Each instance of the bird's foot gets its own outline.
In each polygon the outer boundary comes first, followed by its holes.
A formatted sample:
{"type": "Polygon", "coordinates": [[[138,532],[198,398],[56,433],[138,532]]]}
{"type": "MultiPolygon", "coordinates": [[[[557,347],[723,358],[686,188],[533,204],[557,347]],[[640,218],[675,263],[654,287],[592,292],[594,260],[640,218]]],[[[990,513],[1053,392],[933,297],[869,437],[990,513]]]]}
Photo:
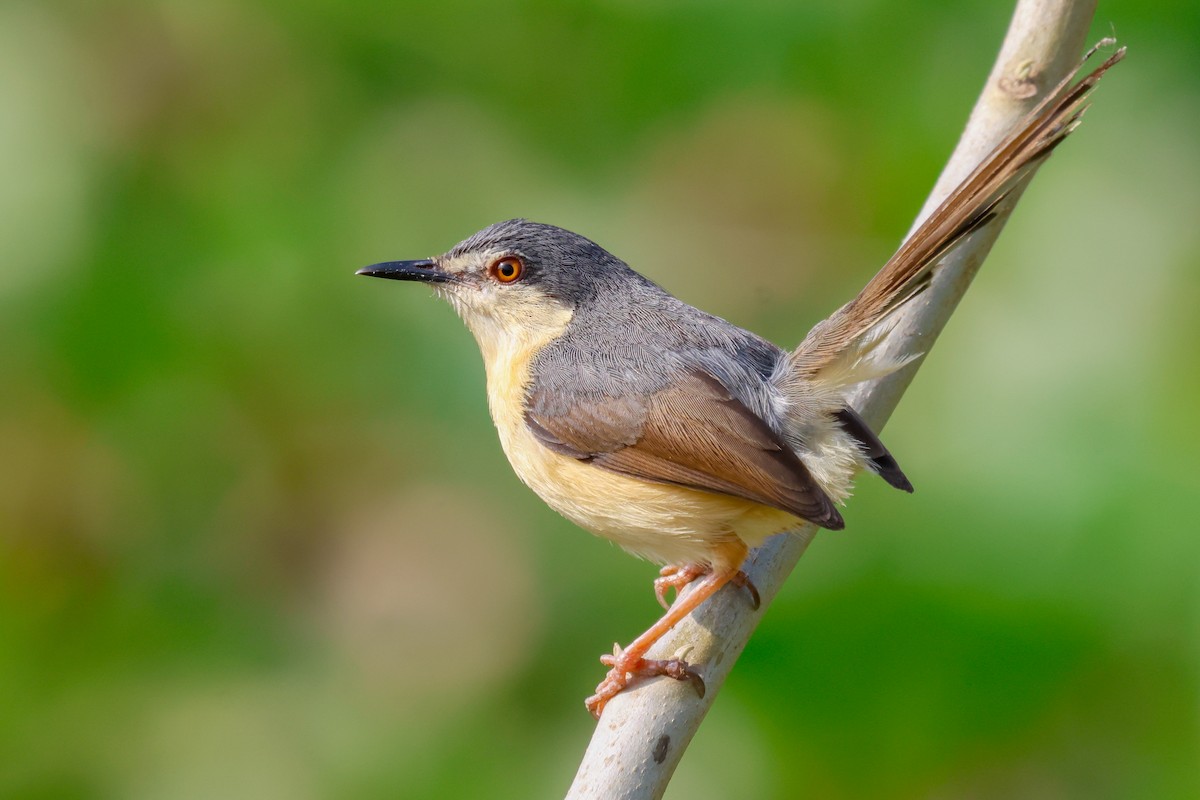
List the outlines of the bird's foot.
{"type": "Polygon", "coordinates": [[[598,720],[607,703],[628,686],[634,678],[665,676],[678,680],[690,682],[700,697],[704,696],[706,688],[702,677],[683,659],[671,659],[663,660],[647,659],[614,645],[613,655],[600,656],[601,663],[611,668],[605,679],[598,685],[595,694],[585,700],[585,705],[591,714],[598,720]]]}
{"type": "Polygon", "coordinates": [[[670,604],[667,600],[666,596],[668,589],[674,589],[677,595],[683,588],[707,572],[707,568],[694,564],[680,566],[672,565],[664,566],[660,571],[660,577],[654,580],[654,590],[656,598],[662,607],[669,610],[670,604]]]}
{"type": "MultiPolygon", "coordinates": [[[[669,565],[660,569],[660,577],[654,580],[654,589],[657,600],[664,609],[669,609],[670,605],[666,598],[667,591],[673,588],[677,595],[683,588],[698,578],[711,572],[710,568],[693,564],[679,566],[669,565]]],[[[739,570],[729,581],[735,585],[747,589],[751,597],[753,609],[758,610],[761,602],[759,592],[744,571],[739,570]]]]}

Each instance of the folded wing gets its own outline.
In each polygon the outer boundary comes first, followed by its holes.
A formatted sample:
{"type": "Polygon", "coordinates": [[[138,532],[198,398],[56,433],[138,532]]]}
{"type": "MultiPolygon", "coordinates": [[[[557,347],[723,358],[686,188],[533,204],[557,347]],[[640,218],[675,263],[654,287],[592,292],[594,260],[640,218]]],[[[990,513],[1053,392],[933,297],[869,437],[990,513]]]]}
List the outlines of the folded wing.
{"type": "Polygon", "coordinates": [[[662,390],[643,396],[631,395],[583,400],[564,407],[560,402],[540,402],[536,388],[529,398],[525,420],[535,437],[548,448],[607,470],[643,480],[677,485],[739,497],[788,512],[829,529],[841,529],[845,524],[833,503],[817,484],[798,457],[767,424],[728,391],[713,375],[695,368],[662,390]]]}

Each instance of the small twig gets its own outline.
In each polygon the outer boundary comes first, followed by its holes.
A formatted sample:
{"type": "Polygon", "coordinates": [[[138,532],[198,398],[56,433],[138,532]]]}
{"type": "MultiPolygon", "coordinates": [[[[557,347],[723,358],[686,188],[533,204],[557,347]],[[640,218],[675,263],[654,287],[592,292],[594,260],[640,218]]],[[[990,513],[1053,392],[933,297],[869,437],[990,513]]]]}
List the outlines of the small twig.
{"type": "MultiPolygon", "coordinates": [[[[567,796],[575,800],[641,800],[661,797],[683,753],[766,609],[816,533],[814,526],[805,526],[792,535],[775,536],[751,555],[745,569],[761,593],[761,608],[752,612],[742,591],[725,591],[713,597],[662,639],[652,651],[651,658],[668,658],[681,651],[689,651],[688,660],[701,667],[708,692],[699,699],[689,684],[659,679],[631,687],[608,703],[567,796]]],[[[1075,66],[1095,9],[1095,0],[1019,0],[1000,54],[957,147],[918,218],[918,224],[1006,136],[1033,106],[1075,66]]],[[[988,253],[1020,193],[1018,187],[997,210],[997,219],[954,251],[942,264],[930,288],[903,309],[884,346],[891,355],[927,353],[988,253]]],[[[860,386],[849,401],[878,430],[892,412],[919,365],[919,360],[890,377],[860,386]]]]}

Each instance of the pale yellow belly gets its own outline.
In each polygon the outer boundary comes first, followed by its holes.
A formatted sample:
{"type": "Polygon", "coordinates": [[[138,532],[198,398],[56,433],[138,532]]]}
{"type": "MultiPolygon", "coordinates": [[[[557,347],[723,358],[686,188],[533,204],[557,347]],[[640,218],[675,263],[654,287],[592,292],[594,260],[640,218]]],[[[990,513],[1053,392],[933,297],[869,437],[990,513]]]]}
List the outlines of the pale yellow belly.
{"type": "Polygon", "coordinates": [[[739,498],[671,485],[648,482],[615,473],[550,450],[535,439],[520,416],[503,413],[494,415],[503,448],[518,476],[553,509],[587,530],[611,540],[635,555],[663,564],[693,563],[710,565],[721,560],[722,544],[736,537],[752,548],[769,536],[800,524],[800,520],[788,513],[739,498]]]}
{"type": "Polygon", "coordinates": [[[489,407],[505,453],[518,476],[553,509],[585,529],[609,539],[635,555],[663,564],[700,564],[721,567],[741,566],[723,563],[733,553],[744,553],[743,548],[727,546],[738,539],[753,548],[771,535],[798,526],[802,521],[790,514],[740,498],[627,477],[550,450],[536,439],[524,422],[524,398],[528,382],[529,361],[539,348],[562,330],[549,329],[532,341],[510,341],[477,333],[488,374],[489,407]]]}

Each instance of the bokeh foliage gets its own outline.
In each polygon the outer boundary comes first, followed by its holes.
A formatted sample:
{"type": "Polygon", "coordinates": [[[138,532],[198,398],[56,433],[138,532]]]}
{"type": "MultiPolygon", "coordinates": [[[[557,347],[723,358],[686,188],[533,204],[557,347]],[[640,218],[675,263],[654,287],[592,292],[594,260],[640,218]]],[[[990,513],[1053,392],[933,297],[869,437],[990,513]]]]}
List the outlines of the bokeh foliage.
{"type": "MultiPolygon", "coordinates": [[[[359,3],[355,2],[16,2],[0,5],[0,786],[10,798],[538,797],[562,794],[593,726],[580,701],[603,673],[594,657],[653,620],[652,571],[548,512],[510,473],[487,418],[479,356],[456,318],[422,289],[353,278],[363,263],[437,253],[488,222],[524,215],[588,234],[688,300],[788,345],[855,291],[898,241],[954,142],[1008,22],[1003,4],[832,2],[359,3]]],[[[761,627],[677,775],[670,797],[1006,797],[1179,798],[1200,796],[1200,544],[1198,540],[1200,351],[1200,13],[1193,3],[1102,2],[1094,39],[1115,29],[1132,55],[1101,87],[1087,123],[1037,179],[974,287],[885,433],[919,490],[910,499],[867,479],[847,509],[848,532],[820,536],[761,627]]]]}

